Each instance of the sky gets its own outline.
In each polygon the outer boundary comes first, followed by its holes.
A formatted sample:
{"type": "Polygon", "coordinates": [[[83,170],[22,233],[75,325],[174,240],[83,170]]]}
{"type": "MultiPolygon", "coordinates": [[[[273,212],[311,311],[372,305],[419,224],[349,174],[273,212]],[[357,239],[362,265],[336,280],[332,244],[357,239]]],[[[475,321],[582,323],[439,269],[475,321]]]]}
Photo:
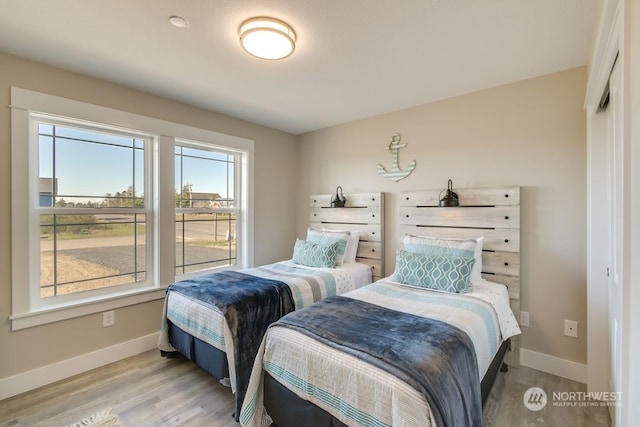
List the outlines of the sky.
{"type": "MultiPolygon", "coordinates": [[[[53,177],[54,169],[58,184],[58,195],[76,196],[84,201],[89,197],[103,198],[108,193],[124,192],[129,186],[135,186],[137,195],[142,195],[144,188],[144,165],[143,140],[124,137],[116,134],[106,134],[63,126],[55,125],[55,154],[54,149],[54,126],[46,124],[40,124],[39,177],[53,177]]],[[[230,192],[233,198],[233,164],[226,163],[227,155],[198,149],[176,146],[176,153],[183,153],[175,157],[176,174],[175,189],[179,189],[187,183],[193,184],[192,192],[217,193],[224,198],[230,192]],[[229,190],[227,188],[227,173],[230,177],[229,190]]],[[[73,198],[68,197],[64,199],[70,202],[73,198]]]]}

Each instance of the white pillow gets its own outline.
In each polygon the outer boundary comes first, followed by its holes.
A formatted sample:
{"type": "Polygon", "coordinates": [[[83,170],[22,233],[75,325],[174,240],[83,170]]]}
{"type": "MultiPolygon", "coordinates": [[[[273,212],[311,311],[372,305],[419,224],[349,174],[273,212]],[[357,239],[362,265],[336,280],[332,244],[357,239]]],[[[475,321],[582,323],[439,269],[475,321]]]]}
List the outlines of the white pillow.
{"type": "Polygon", "coordinates": [[[484,281],[481,275],[482,269],[482,257],[483,243],[484,237],[482,236],[476,239],[477,245],[474,252],[475,262],[473,268],[471,276],[471,281],[484,281]]]}
{"type": "Polygon", "coordinates": [[[360,231],[350,231],[350,236],[345,253],[345,257],[344,262],[347,263],[356,263],[356,258],[360,237],[360,231]]]}
{"type": "Polygon", "coordinates": [[[345,255],[350,235],[350,231],[340,231],[318,230],[309,227],[307,231],[307,241],[314,243],[328,245],[333,243],[337,243],[337,251],[335,259],[335,264],[340,267],[345,261],[345,255]]]}

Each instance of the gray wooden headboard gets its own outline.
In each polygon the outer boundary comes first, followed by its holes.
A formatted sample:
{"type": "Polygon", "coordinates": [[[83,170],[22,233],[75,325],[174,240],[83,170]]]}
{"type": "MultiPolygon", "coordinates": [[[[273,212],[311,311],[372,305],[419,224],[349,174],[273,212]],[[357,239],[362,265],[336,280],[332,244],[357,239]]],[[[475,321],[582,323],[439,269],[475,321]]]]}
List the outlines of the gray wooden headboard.
{"type": "MultiPolygon", "coordinates": [[[[505,187],[473,188],[454,189],[459,198],[460,207],[443,208],[438,206],[441,190],[401,192],[399,201],[400,209],[399,233],[401,240],[406,233],[438,237],[461,238],[477,238],[484,235],[482,263],[482,274],[485,279],[506,285],[509,292],[511,308],[517,317],[520,312],[520,186],[505,187]]],[[[511,351],[506,354],[505,361],[511,365],[519,365],[520,336],[512,338],[511,351]]]]}
{"type": "Polygon", "coordinates": [[[356,258],[358,262],[364,263],[372,267],[373,281],[378,280],[385,276],[384,261],[384,193],[356,193],[352,194],[345,194],[346,199],[345,208],[331,208],[331,194],[315,195],[310,197],[310,226],[318,229],[323,228],[337,230],[358,230],[361,234],[356,258]]]}

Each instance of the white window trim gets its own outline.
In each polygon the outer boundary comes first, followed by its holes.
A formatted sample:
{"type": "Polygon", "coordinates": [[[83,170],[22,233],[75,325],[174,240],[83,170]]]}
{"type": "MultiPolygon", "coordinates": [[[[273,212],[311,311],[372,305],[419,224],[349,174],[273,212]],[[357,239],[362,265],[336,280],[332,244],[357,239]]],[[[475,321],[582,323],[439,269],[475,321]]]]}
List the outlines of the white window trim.
{"type": "MultiPolygon", "coordinates": [[[[128,136],[133,136],[145,141],[145,153],[144,157],[145,169],[145,187],[142,191],[146,199],[144,208],[129,209],[113,208],[102,208],[95,210],[84,208],[44,208],[39,206],[38,174],[29,174],[30,207],[30,231],[39,229],[41,214],[56,214],[61,215],[68,214],[105,213],[144,214],[147,230],[155,230],[154,223],[154,211],[148,203],[154,187],[154,170],[151,164],[152,157],[151,153],[157,144],[157,136],[134,131],[125,130],[122,134],[128,136]]],[[[156,260],[153,256],[155,245],[154,241],[155,233],[145,233],[146,262],[145,267],[147,273],[146,280],[120,285],[118,293],[108,287],[91,291],[91,295],[87,300],[91,301],[101,297],[110,298],[117,294],[125,295],[138,290],[153,289],[155,285],[152,274],[155,269],[156,260]]],[[[32,282],[30,292],[31,311],[38,311],[39,308],[64,307],[71,304],[77,304],[82,300],[77,293],[57,296],[53,298],[40,298],[39,291],[39,283],[32,282]]],[[[91,131],[104,126],[103,122],[97,126],[87,126],[76,120],[51,119],[49,115],[36,114],[29,114],[31,131],[29,144],[33,147],[37,147],[39,143],[39,133],[37,123],[46,122],[59,126],[65,126],[85,129],[91,131]]],[[[39,234],[28,232],[29,246],[36,249],[32,256],[39,256],[39,249],[40,241],[39,234]]],[[[39,171],[38,159],[35,155],[30,158],[29,171],[39,171]]],[[[39,264],[33,262],[29,275],[39,275],[39,264]]],[[[112,127],[104,127],[112,134],[120,133],[120,129],[112,127]]]]}
{"type": "Polygon", "coordinates": [[[171,247],[175,244],[174,183],[173,168],[174,147],[175,139],[198,141],[242,152],[241,172],[245,178],[239,196],[241,213],[238,218],[239,226],[246,233],[238,233],[238,268],[253,267],[253,201],[253,184],[254,142],[246,139],[100,106],[40,93],[20,88],[11,87],[11,101],[12,229],[12,312],[11,317],[12,331],[162,298],[166,287],[175,280],[175,251],[160,252],[162,247],[171,247]],[[37,259],[39,248],[24,236],[29,236],[29,199],[30,195],[29,184],[38,173],[30,160],[37,156],[29,151],[36,149],[34,144],[29,144],[29,123],[32,112],[82,120],[135,130],[156,136],[154,163],[154,215],[153,226],[155,250],[154,271],[149,272],[153,278],[151,286],[65,304],[34,308],[30,302],[30,283],[29,260],[37,259]],[[159,197],[164,188],[171,188],[171,197],[159,197]]]}

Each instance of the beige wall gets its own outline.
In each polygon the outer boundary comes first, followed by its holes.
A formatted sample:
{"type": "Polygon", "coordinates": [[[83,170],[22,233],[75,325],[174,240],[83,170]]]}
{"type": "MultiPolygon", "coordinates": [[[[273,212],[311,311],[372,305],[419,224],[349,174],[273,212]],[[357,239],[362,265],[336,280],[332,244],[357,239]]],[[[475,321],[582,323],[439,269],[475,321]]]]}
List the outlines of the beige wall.
{"type": "Polygon", "coordinates": [[[406,190],[444,188],[449,177],[456,187],[506,185],[522,185],[522,308],[531,312],[531,327],[524,331],[523,348],[584,363],[586,359],[585,228],[585,116],[582,110],[587,69],[576,69],[318,131],[296,137],[292,135],[96,79],[25,60],[0,52],[0,87],[3,107],[0,117],[0,194],[5,203],[0,204],[0,297],[0,379],[35,368],[157,332],[161,307],[160,301],[117,309],[115,327],[101,328],[101,316],[97,314],[15,332],[10,331],[11,270],[10,135],[9,87],[16,86],[255,140],[255,265],[289,258],[295,235],[303,236],[308,223],[307,195],[333,192],[338,184],[348,192],[379,191],[387,192],[387,274],[393,272],[397,235],[397,193],[406,190]],[[393,132],[399,132],[408,146],[400,151],[401,168],[415,158],[419,165],[411,176],[396,184],[377,175],[376,164],[390,165],[391,157],[385,149],[393,132]],[[580,339],[563,336],[563,318],[580,321],[580,339]],[[281,207],[282,194],[298,203],[297,213],[281,207]]]}
{"type": "Polygon", "coordinates": [[[522,348],[586,364],[586,267],[585,263],[586,179],[586,122],[583,107],[586,84],[586,68],[578,68],[446,100],[309,133],[299,137],[298,236],[303,236],[308,222],[307,195],[332,192],[341,184],[347,196],[349,192],[386,191],[386,255],[387,275],[393,272],[397,242],[398,191],[445,188],[448,179],[452,178],[455,187],[518,185],[522,187],[522,247],[522,309],[530,312],[530,328],[524,328],[522,348]],[[400,151],[400,168],[405,167],[412,160],[417,160],[417,167],[411,176],[397,183],[386,180],[377,173],[376,164],[391,165],[391,156],[385,148],[396,131],[408,146],[400,151]],[[563,335],[563,319],[578,320],[579,339],[570,338],[563,335]]]}
{"type": "Polygon", "coordinates": [[[116,326],[103,329],[100,313],[19,331],[11,332],[9,317],[11,296],[11,220],[10,109],[10,87],[15,86],[153,117],[250,139],[255,141],[254,187],[255,217],[255,265],[291,258],[292,243],[295,239],[294,225],[296,218],[292,210],[283,209],[272,201],[282,192],[294,196],[297,188],[294,178],[297,174],[296,159],[296,137],[289,134],[110,83],[22,59],[0,52],[0,93],[2,108],[0,112],[0,201],[0,276],[0,379],[19,373],[150,334],[158,331],[161,311],[161,300],[115,310],[116,326]]]}

